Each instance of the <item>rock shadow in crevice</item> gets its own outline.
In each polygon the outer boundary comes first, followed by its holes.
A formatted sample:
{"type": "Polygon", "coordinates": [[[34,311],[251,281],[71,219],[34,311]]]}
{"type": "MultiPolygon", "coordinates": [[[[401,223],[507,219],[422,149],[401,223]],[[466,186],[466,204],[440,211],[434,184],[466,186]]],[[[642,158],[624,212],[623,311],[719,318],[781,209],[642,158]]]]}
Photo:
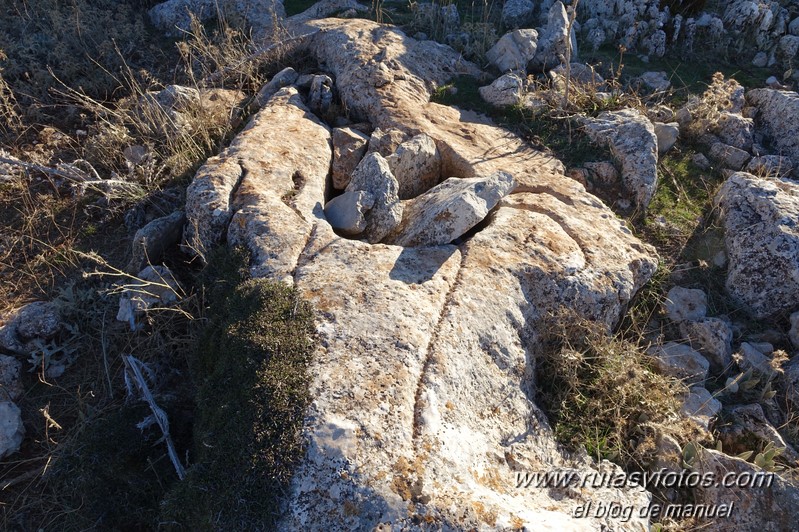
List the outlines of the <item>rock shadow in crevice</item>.
{"type": "Polygon", "coordinates": [[[451,245],[429,247],[413,247],[403,248],[389,273],[389,279],[401,281],[407,284],[422,284],[431,280],[445,263],[458,251],[458,247],[451,245]]]}

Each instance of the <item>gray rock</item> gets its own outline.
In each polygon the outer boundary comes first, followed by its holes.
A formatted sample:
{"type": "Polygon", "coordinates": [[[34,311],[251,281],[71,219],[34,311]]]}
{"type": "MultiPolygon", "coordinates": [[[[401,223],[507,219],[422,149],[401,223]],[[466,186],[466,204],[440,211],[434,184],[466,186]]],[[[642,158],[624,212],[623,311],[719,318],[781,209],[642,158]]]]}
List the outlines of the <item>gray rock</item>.
{"type": "Polygon", "coordinates": [[[791,35],[799,36],[799,17],[793,19],[790,23],[788,27],[788,30],[791,35]]]}
{"type": "Polygon", "coordinates": [[[758,131],[763,133],[766,138],[780,154],[792,158],[794,168],[799,167],[799,95],[795,92],[782,91],[771,89],[753,89],[746,94],[747,101],[758,109],[755,121],[755,125],[758,131]]]}
{"type": "Polygon", "coordinates": [[[708,358],[715,371],[722,371],[730,365],[731,361],[733,332],[729,324],[720,318],[705,318],[697,321],[684,321],[679,325],[680,332],[684,338],[690,342],[691,346],[708,358]]]}
{"type": "Polygon", "coordinates": [[[509,73],[498,78],[488,86],[479,87],[479,94],[484,101],[496,107],[502,107],[518,105],[522,100],[524,93],[524,82],[517,74],[509,73]]]}
{"type": "Polygon", "coordinates": [[[614,164],[608,161],[600,161],[596,162],[586,162],[583,166],[588,172],[590,177],[595,184],[609,186],[613,186],[619,183],[620,175],[614,164]]]}
{"type": "Polygon", "coordinates": [[[16,331],[20,338],[27,340],[36,338],[45,339],[53,338],[60,330],[62,325],[60,314],[57,305],[51,302],[32,302],[25,306],[16,313],[17,327],[16,331]]]}
{"type": "Polygon", "coordinates": [[[668,90],[671,85],[667,72],[661,71],[649,71],[644,73],[636,79],[640,84],[652,91],[661,92],[668,90]]]}
{"type": "Polygon", "coordinates": [[[762,68],[766,66],[768,62],[768,56],[765,52],[761,51],[756,54],[752,60],[752,65],[759,68],[762,68]]]}
{"type": "Polygon", "coordinates": [[[332,129],[333,160],[332,169],[332,176],[333,186],[337,189],[342,190],[346,188],[350,180],[352,173],[365,154],[369,143],[369,137],[357,130],[348,127],[332,129]]]}
{"type": "Polygon", "coordinates": [[[779,312],[795,310],[799,299],[799,228],[796,221],[799,217],[799,184],[789,180],[760,178],[739,171],[726,180],[716,195],[714,201],[725,230],[725,244],[729,262],[726,284],[727,291],[755,317],[765,318],[779,312]]]}
{"type": "Polygon", "coordinates": [[[757,530],[765,532],[777,532],[793,529],[799,520],[799,488],[794,482],[774,473],[769,473],[750,463],[738,458],[710,449],[700,449],[699,455],[694,462],[694,468],[701,475],[708,474],[719,480],[732,473],[735,478],[761,478],[769,481],[756,484],[742,492],[742,488],[737,486],[727,487],[720,483],[713,483],[708,486],[701,486],[695,489],[695,503],[699,505],[726,505],[728,511],[730,505],[734,504],[727,519],[708,519],[701,524],[703,530],[714,532],[723,532],[731,530],[757,530]]]}
{"type": "Polygon", "coordinates": [[[694,165],[703,170],[707,170],[711,168],[711,163],[705,155],[701,153],[695,153],[691,158],[694,165]]]}
{"type": "Polygon", "coordinates": [[[499,172],[486,177],[476,178],[450,178],[417,198],[405,202],[403,206],[403,223],[386,239],[386,243],[408,247],[433,246],[448,244],[468,231],[483,220],[502,198],[511,192],[515,186],[514,178],[509,173],[499,172]]]}
{"type": "Polygon", "coordinates": [[[509,32],[502,36],[492,48],[490,48],[486,54],[486,58],[503,73],[510,71],[516,71],[525,72],[527,66],[530,61],[536,54],[538,39],[538,32],[533,29],[522,29],[509,32]]]}
{"type": "Polygon", "coordinates": [[[790,324],[789,337],[791,342],[794,347],[799,348],[799,312],[795,312],[790,315],[790,324]]]}
{"type": "Polygon", "coordinates": [[[312,79],[309,96],[308,105],[311,111],[319,115],[323,115],[327,114],[333,101],[333,81],[329,76],[323,75],[315,75],[312,79]]]}
{"type": "Polygon", "coordinates": [[[502,9],[502,22],[505,27],[514,29],[523,27],[532,22],[534,12],[536,7],[532,0],[506,0],[502,9]]]}
{"type": "Polygon", "coordinates": [[[707,377],[710,365],[707,359],[688,345],[670,342],[666,344],[651,347],[646,351],[653,359],[654,365],[660,373],[682,380],[688,384],[702,384],[707,377]]]}
{"type": "Polygon", "coordinates": [[[25,431],[21,416],[21,412],[17,405],[10,401],[0,401],[0,459],[17,452],[24,438],[25,431]]]}
{"type": "Polygon", "coordinates": [[[789,177],[793,169],[793,165],[790,159],[787,157],[775,155],[763,155],[765,156],[753,157],[747,165],[746,171],[759,177],[789,177]]]}
{"type": "Polygon", "coordinates": [[[712,396],[706,388],[699,386],[693,386],[687,395],[684,400],[681,410],[682,415],[692,420],[699,426],[708,431],[711,422],[718,414],[721,410],[722,406],[720,402],[712,396]]]}
{"type": "Polygon", "coordinates": [[[374,204],[372,208],[366,215],[367,226],[361,235],[370,243],[375,243],[379,242],[398,226],[402,218],[403,209],[398,196],[399,185],[392,173],[388,163],[380,154],[374,152],[367,155],[357,166],[345,191],[366,191],[374,198],[374,204]]]}
{"type": "Polygon", "coordinates": [[[752,119],[744,117],[737,113],[721,112],[710,131],[718,136],[720,140],[724,143],[745,151],[750,151],[753,145],[754,125],[752,119]]]}
{"type": "Polygon", "coordinates": [[[267,29],[272,27],[273,21],[283,19],[286,14],[282,2],[275,0],[167,0],[151,8],[148,12],[150,19],[154,26],[172,35],[176,35],[183,31],[191,31],[191,15],[195,16],[203,23],[216,17],[220,9],[228,16],[238,16],[244,18],[253,29],[256,36],[260,36],[267,29]]]}
{"type": "Polygon", "coordinates": [[[348,191],[330,200],[325,206],[324,212],[327,219],[331,226],[347,236],[355,236],[362,233],[366,228],[367,225],[365,215],[373,206],[375,201],[373,196],[367,192],[363,191],[348,191]]]}
{"type": "Polygon", "coordinates": [[[0,401],[12,401],[16,399],[22,394],[23,390],[20,380],[20,371],[22,366],[21,362],[12,356],[0,355],[0,401]]]}
{"type": "Polygon", "coordinates": [[[691,289],[675,286],[669,290],[664,305],[667,313],[670,319],[675,322],[680,322],[688,320],[699,320],[705,317],[707,312],[707,297],[704,291],[699,289],[691,289]]]}
{"type": "Polygon", "coordinates": [[[400,144],[395,152],[386,158],[390,169],[398,183],[398,195],[401,200],[413,198],[437,185],[441,177],[442,158],[434,140],[426,134],[420,134],[400,144]]]}
{"type": "Polygon", "coordinates": [[[257,109],[266,104],[267,101],[282,88],[292,85],[297,81],[299,74],[291,67],[287,67],[276,74],[269,82],[265,83],[254,98],[253,104],[257,109]]]}
{"type": "Polygon", "coordinates": [[[679,125],[675,122],[669,123],[653,122],[654,131],[657,138],[658,152],[659,154],[663,154],[672,148],[676,142],[679,136],[679,125]]]}
{"type": "Polygon", "coordinates": [[[743,342],[740,347],[739,351],[734,356],[734,358],[742,370],[746,371],[750,369],[759,374],[767,380],[775,378],[778,374],[777,369],[773,367],[771,358],[767,356],[753,345],[747,342],[743,342]]]}
{"type": "Polygon", "coordinates": [[[405,132],[398,129],[384,129],[377,126],[372,133],[369,140],[368,153],[376,152],[384,157],[388,157],[396,152],[400,145],[411,137],[405,132]]]}
{"type": "Polygon", "coordinates": [[[653,196],[657,183],[657,140],[652,123],[636,109],[625,109],[620,111],[601,113],[596,119],[586,118],[583,122],[584,128],[592,142],[609,146],[617,162],[621,167],[621,178],[625,188],[633,197],[638,206],[645,209],[653,196]]]}
{"type": "Polygon", "coordinates": [[[536,53],[530,62],[533,68],[546,71],[566,62],[569,47],[571,46],[571,55],[570,60],[575,60],[578,56],[576,41],[574,30],[569,35],[568,26],[568,15],[562,1],[558,0],[553,3],[548,12],[546,26],[541,31],[536,53]]]}
{"type": "Polygon", "coordinates": [[[132,257],[127,267],[128,273],[135,273],[142,270],[149,264],[158,262],[166,250],[180,242],[186,219],[184,212],[178,211],[167,216],[153,220],[135,233],[132,244],[132,257]]]}
{"type": "Polygon", "coordinates": [[[711,160],[726,168],[736,171],[742,169],[750,158],[750,154],[743,150],[721,142],[717,142],[711,145],[710,150],[708,154],[711,160]]]}
{"type": "MultiPolygon", "coordinates": [[[[607,89],[604,79],[592,66],[576,62],[572,62],[569,66],[570,71],[569,73],[570,87],[579,89],[590,94],[607,89]]],[[[560,91],[565,90],[566,76],[566,65],[560,64],[548,73],[553,80],[554,87],[560,91]]]]}
{"type": "Polygon", "coordinates": [[[785,397],[790,406],[796,411],[799,407],[799,357],[795,356],[787,363],[783,367],[784,372],[781,383],[785,393],[785,397]]]}
{"type": "Polygon", "coordinates": [[[176,111],[184,111],[196,105],[200,100],[200,91],[196,88],[177,85],[170,85],[164,89],[153,94],[156,102],[162,107],[166,109],[170,109],[176,111]]]}
{"type": "Polygon", "coordinates": [[[775,447],[783,450],[782,456],[792,462],[796,460],[799,456],[793,448],[788,444],[774,427],[769,422],[760,404],[750,404],[746,405],[738,405],[725,410],[726,417],[730,422],[718,427],[719,438],[723,443],[723,448],[732,453],[740,453],[759,449],[770,443],[775,447]]]}

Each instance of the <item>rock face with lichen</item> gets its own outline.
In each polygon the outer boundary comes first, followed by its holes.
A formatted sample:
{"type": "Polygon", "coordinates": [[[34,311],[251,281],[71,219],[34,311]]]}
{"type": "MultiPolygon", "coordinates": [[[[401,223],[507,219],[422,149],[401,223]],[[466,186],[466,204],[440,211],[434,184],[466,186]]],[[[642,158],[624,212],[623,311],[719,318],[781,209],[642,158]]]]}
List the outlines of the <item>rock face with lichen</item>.
{"type": "Polygon", "coordinates": [[[332,193],[325,177],[333,159],[327,127],[304,108],[296,89],[285,88],[273,96],[229,149],[200,170],[188,195],[186,244],[195,241],[207,249],[226,235],[229,243],[244,242],[256,251],[253,272],[291,282],[316,309],[320,345],[311,369],[313,403],[304,423],[308,449],[288,492],[280,528],[372,529],[381,525],[413,529],[420,518],[444,529],[526,527],[577,530],[646,530],[647,521],[635,518],[624,523],[607,518],[574,519],[573,509],[589,501],[615,500],[639,509],[649,504],[649,495],[641,489],[592,488],[564,496],[515,487],[514,472],[560,468],[612,471],[617,467],[563,454],[536,402],[535,360],[540,346],[542,319],[550,312],[568,306],[584,317],[613,325],[634,293],[654,272],[657,260],[653,249],[637,240],[622,221],[580,185],[564,176],[561,163],[530,148],[520,139],[476,115],[429,102],[432,88],[459,73],[476,73],[476,69],[446,47],[409,38],[396,29],[363,20],[324,19],[305,23],[307,53],[326,66],[350,115],[397,139],[379,149],[389,160],[402,143],[423,134],[435,144],[436,176],[424,171],[426,185],[410,186],[399,228],[445,223],[428,229],[434,235],[447,224],[438,215],[424,223],[419,205],[446,205],[443,201],[429,201],[441,186],[455,202],[472,197],[483,202],[470,221],[439,238],[411,238],[401,245],[337,236],[324,214],[332,193]],[[496,190],[470,191],[483,177],[494,175],[496,190]],[[264,145],[276,144],[282,156],[270,158],[264,145]],[[265,142],[272,130],[280,135],[265,142]]]}
{"type": "Polygon", "coordinates": [[[717,194],[715,200],[725,227],[725,242],[729,263],[726,285],[728,292],[739,301],[757,318],[765,318],[779,312],[796,310],[799,300],[799,187],[795,181],[776,178],[761,178],[742,172],[734,174],[726,181],[717,194]]]}

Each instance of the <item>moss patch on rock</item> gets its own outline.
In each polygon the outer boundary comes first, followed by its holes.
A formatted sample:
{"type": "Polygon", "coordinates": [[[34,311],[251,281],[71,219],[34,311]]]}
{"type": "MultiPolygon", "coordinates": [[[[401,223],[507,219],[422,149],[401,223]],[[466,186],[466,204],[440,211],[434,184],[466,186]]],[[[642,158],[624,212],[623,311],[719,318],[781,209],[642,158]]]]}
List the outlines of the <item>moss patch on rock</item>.
{"type": "Polygon", "coordinates": [[[272,528],[279,510],[279,499],[290,481],[294,467],[304,452],[301,432],[304,415],[310,400],[308,368],[313,350],[313,322],[311,310],[290,287],[263,279],[250,279],[238,285],[229,279],[236,262],[226,258],[214,267],[228,272],[209,285],[211,323],[191,363],[198,389],[193,462],[184,481],[175,485],[164,501],[161,522],[189,530],[247,530],[272,528]]]}

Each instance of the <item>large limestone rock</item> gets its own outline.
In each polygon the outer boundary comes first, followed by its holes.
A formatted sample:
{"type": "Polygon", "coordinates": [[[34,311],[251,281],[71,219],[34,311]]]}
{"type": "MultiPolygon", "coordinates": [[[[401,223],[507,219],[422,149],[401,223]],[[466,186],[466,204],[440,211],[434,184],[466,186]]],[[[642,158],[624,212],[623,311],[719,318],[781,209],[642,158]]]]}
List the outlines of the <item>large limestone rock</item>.
{"type": "MultiPolygon", "coordinates": [[[[441,175],[468,178],[504,171],[515,177],[515,192],[500,200],[484,227],[460,245],[404,247],[339,238],[312,202],[295,200],[296,216],[268,228],[279,234],[310,234],[307,245],[295,248],[275,240],[269,249],[274,263],[294,266],[271,275],[293,284],[315,308],[319,345],[311,366],[313,403],[303,426],[309,448],[292,481],[278,528],[339,530],[418,527],[419,519],[439,529],[499,529],[524,526],[535,530],[646,530],[647,521],[636,517],[625,523],[609,518],[574,518],[571,513],[582,503],[613,500],[638,510],[648,505],[650,497],[644,490],[603,487],[564,492],[515,488],[514,473],[565,467],[586,473],[596,467],[589,458],[568,456],[560,450],[535,400],[535,359],[539,351],[543,317],[565,306],[611,327],[637,289],[651,276],[658,264],[653,249],[641,243],[608,208],[563,174],[562,165],[476,114],[429,103],[431,88],[459,72],[475,70],[444,46],[410,39],[396,29],[364,20],[327,19],[307,23],[301,30],[314,32],[306,50],[334,75],[337,89],[350,112],[383,131],[400,130],[410,138],[423,132],[434,140],[441,156],[441,175]]],[[[331,158],[326,136],[304,134],[290,152],[309,157],[327,146],[327,166],[331,158]]],[[[264,114],[280,93],[259,114],[265,130],[313,119],[299,115],[287,121],[288,109],[264,114]]],[[[324,198],[324,179],[306,179],[303,191],[310,198],[324,198]]],[[[215,218],[205,215],[194,218],[197,235],[223,234],[204,229],[215,218]]],[[[265,181],[260,197],[273,196],[277,205],[286,189],[273,187],[265,181]]],[[[224,195],[232,193],[233,214],[241,192],[219,182],[224,195]]],[[[287,97],[279,106],[294,107],[287,97]]]]}
{"type": "Polygon", "coordinates": [[[756,89],[750,91],[746,94],[747,102],[757,108],[757,114],[755,118],[755,124],[758,130],[762,132],[773,146],[776,153],[792,158],[794,168],[799,168],[799,96],[796,92],[782,91],[771,89],[756,89]]]}
{"type": "Polygon", "coordinates": [[[626,189],[634,198],[639,207],[646,209],[655,191],[657,182],[658,140],[651,122],[636,109],[625,109],[620,111],[601,113],[596,119],[584,118],[583,123],[585,130],[592,142],[609,146],[615,158],[622,168],[622,181],[626,189]]]}
{"type": "Polygon", "coordinates": [[[732,175],[721,187],[714,200],[725,228],[725,243],[729,264],[726,283],[727,291],[744,305],[755,317],[764,318],[782,311],[794,311],[799,305],[799,216],[799,184],[793,181],[780,179],[759,178],[747,173],[740,172],[732,175]]]}
{"type": "Polygon", "coordinates": [[[484,219],[497,203],[516,186],[512,175],[502,172],[483,178],[450,178],[426,193],[404,204],[404,211],[403,223],[384,242],[408,247],[417,246],[432,246],[448,244],[468,231],[484,219]]]}
{"type": "Polygon", "coordinates": [[[533,29],[519,29],[507,33],[501,37],[498,41],[486,54],[487,59],[502,72],[515,71],[525,72],[528,63],[536,54],[538,38],[538,32],[533,29]]]}

